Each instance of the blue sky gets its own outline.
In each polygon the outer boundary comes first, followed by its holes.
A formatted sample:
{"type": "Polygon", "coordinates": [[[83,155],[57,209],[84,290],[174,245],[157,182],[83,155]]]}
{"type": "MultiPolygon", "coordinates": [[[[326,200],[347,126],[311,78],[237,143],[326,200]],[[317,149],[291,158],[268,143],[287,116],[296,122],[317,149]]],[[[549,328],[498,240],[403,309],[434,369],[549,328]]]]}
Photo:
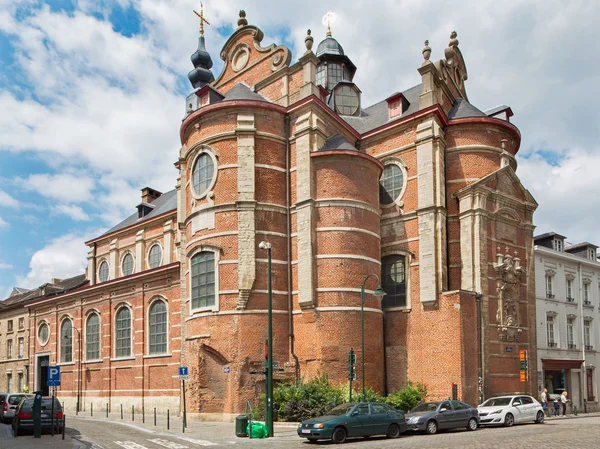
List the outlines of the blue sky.
{"type": "MultiPolygon", "coordinates": [[[[79,274],[86,265],[85,239],[98,235],[135,211],[141,188],[147,185],[162,191],[173,189],[177,172],[173,167],[179,146],[178,131],[184,109],[184,99],[191,89],[186,74],[192,68],[189,58],[197,46],[198,22],[191,10],[200,8],[196,0],[0,0],[0,297],[6,296],[13,286],[33,287],[51,279],[79,274]]],[[[600,115],[592,100],[598,98],[597,61],[593,54],[595,20],[600,14],[595,2],[540,0],[449,2],[438,0],[368,1],[345,2],[340,0],[292,2],[252,0],[205,1],[205,13],[211,24],[206,31],[207,46],[213,57],[215,77],[222,67],[218,52],[235,27],[239,10],[245,8],[249,22],[265,31],[264,46],[273,42],[291,47],[294,62],[303,52],[306,29],[310,27],[317,42],[326,33],[320,17],[330,9],[338,14],[332,30],[358,68],[356,79],[367,105],[418,83],[423,41],[429,38],[433,60],[441,59],[451,31],[456,28],[469,73],[467,88],[470,102],[483,110],[502,104],[511,105],[523,137],[517,173],[541,205],[534,218],[539,232],[556,230],[574,242],[585,240],[600,242],[596,230],[600,203],[595,172],[600,160],[595,133],[600,115]]]]}

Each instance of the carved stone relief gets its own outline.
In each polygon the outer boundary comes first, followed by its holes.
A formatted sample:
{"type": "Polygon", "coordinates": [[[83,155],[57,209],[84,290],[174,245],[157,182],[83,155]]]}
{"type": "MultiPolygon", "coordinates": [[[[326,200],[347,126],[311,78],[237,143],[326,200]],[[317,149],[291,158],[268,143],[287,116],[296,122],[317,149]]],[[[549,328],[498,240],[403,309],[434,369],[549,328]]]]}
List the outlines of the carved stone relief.
{"type": "Polygon", "coordinates": [[[520,264],[520,259],[515,251],[513,256],[511,256],[507,245],[504,256],[501,252],[500,247],[497,247],[497,259],[494,268],[496,274],[497,284],[498,309],[496,319],[500,327],[500,341],[516,341],[519,333],[521,333],[518,309],[518,304],[520,293],[520,285],[526,274],[525,270],[520,264]]]}

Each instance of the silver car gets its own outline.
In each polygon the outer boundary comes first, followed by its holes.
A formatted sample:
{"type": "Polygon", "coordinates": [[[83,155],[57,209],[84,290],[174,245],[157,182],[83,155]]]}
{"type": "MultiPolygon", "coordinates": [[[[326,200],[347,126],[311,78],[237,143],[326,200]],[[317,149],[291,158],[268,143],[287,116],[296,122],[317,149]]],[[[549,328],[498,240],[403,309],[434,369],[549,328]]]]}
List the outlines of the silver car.
{"type": "Polygon", "coordinates": [[[12,421],[15,415],[15,411],[20,402],[22,398],[27,397],[33,397],[33,394],[17,393],[10,393],[6,394],[2,403],[0,403],[0,422],[8,422],[12,421]]]}

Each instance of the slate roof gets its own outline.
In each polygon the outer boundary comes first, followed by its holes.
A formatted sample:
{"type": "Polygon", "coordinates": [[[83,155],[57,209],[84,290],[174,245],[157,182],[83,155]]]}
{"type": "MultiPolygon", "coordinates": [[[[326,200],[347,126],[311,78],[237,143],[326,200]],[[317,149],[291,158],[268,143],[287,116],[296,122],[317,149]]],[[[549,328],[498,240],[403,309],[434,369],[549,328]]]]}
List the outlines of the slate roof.
{"type": "Polygon", "coordinates": [[[224,101],[231,100],[253,100],[267,102],[271,102],[270,100],[263,96],[255,92],[249,87],[243,83],[239,83],[233,87],[230,91],[225,94],[224,101]]]}
{"type": "Polygon", "coordinates": [[[548,232],[535,236],[534,237],[534,241],[539,240],[540,240],[552,237],[556,237],[564,239],[566,239],[566,237],[557,233],[550,231],[552,232],[548,232]]]}
{"type": "Polygon", "coordinates": [[[101,237],[125,228],[129,226],[149,220],[159,215],[177,209],[177,199],[176,190],[174,189],[163,194],[151,203],[154,208],[150,213],[139,219],[137,211],[133,214],[100,236],[101,237]]]}
{"type": "Polygon", "coordinates": [[[336,134],[336,135],[329,137],[321,148],[319,148],[319,151],[334,150],[347,150],[358,151],[356,147],[349,142],[345,137],[340,134],[336,134]]]}
{"type": "Polygon", "coordinates": [[[414,113],[419,110],[419,99],[422,89],[422,85],[420,84],[400,93],[409,101],[409,106],[403,114],[390,120],[389,115],[388,104],[386,100],[381,101],[372,105],[365,109],[361,109],[360,116],[342,116],[343,121],[344,120],[357,131],[362,134],[390,122],[392,122],[406,116],[414,113]]]}
{"type": "Polygon", "coordinates": [[[81,274],[67,279],[58,280],[54,283],[47,283],[42,285],[37,288],[25,291],[25,292],[13,295],[0,302],[4,309],[13,306],[32,300],[47,296],[50,296],[71,291],[88,283],[85,274],[81,274]]]}
{"type": "Polygon", "coordinates": [[[485,113],[469,103],[466,99],[458,98],[454,102],[452,107],[448,114],[448,118],[451,119],[471,117],[488,117],[488,114],[485,113]]]}
{"type": "Polygon", "coordinates": [[[583,242],[576,244],[565,248],[565,252],[570,252],[576,250],[582,249],[588,247],[594,248],[598,248],[598,246],[588,242],[583,242]]]}
{"type": "Polygon", "coordinates": [[[485,111],[484,111],[486,115],[491,116],[505,110],[510,109],[510,107],[506,105],[501,105],[485,111]]]}

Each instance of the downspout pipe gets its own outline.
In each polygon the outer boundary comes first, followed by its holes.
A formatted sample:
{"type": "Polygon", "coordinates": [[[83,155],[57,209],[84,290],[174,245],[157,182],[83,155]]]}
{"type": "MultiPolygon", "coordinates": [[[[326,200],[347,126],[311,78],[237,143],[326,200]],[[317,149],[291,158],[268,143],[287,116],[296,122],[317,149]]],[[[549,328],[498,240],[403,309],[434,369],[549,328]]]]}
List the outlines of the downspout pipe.
{"type": "Polygon", "coordinates": [[[483,334],[482,329],[482,293],[476,293],[477,314],[478,332],[478,382],[479,404],[483,403],[484,399],[483,376],[483,343],[482,338],[483,334]]]}
{"type": "Polygon", "coordinates": [[[290,114],[285,114],[284,121],[286,148],[286,232],[287,254],[287,292],[288,314],[288,328],[289,350],[291,355],[295,361],[295,380],[297,384],[300,379],[300,368],[299,359],[295,352],[295,339],[293,325],[293,312],[292,289],[292,267],[291,260],[292,256],[291,237],[291,196],[290,173],[290,146],[291,124],[290,114]]]}
{"type": "Polygon", "coordinates": [[[582,374],[582,380],[580,384],[582,390],[581,393],[581,403],[583,404],[584,412],[587,413],[587,402],[586,398],[587,390],[586,353],[584,333],[583,299],[583,287],[582,268],[582,264],[578,262],[579,284],[579,304],[580,320],[582,351],[582,366],[581,370],[582,374]]]}

